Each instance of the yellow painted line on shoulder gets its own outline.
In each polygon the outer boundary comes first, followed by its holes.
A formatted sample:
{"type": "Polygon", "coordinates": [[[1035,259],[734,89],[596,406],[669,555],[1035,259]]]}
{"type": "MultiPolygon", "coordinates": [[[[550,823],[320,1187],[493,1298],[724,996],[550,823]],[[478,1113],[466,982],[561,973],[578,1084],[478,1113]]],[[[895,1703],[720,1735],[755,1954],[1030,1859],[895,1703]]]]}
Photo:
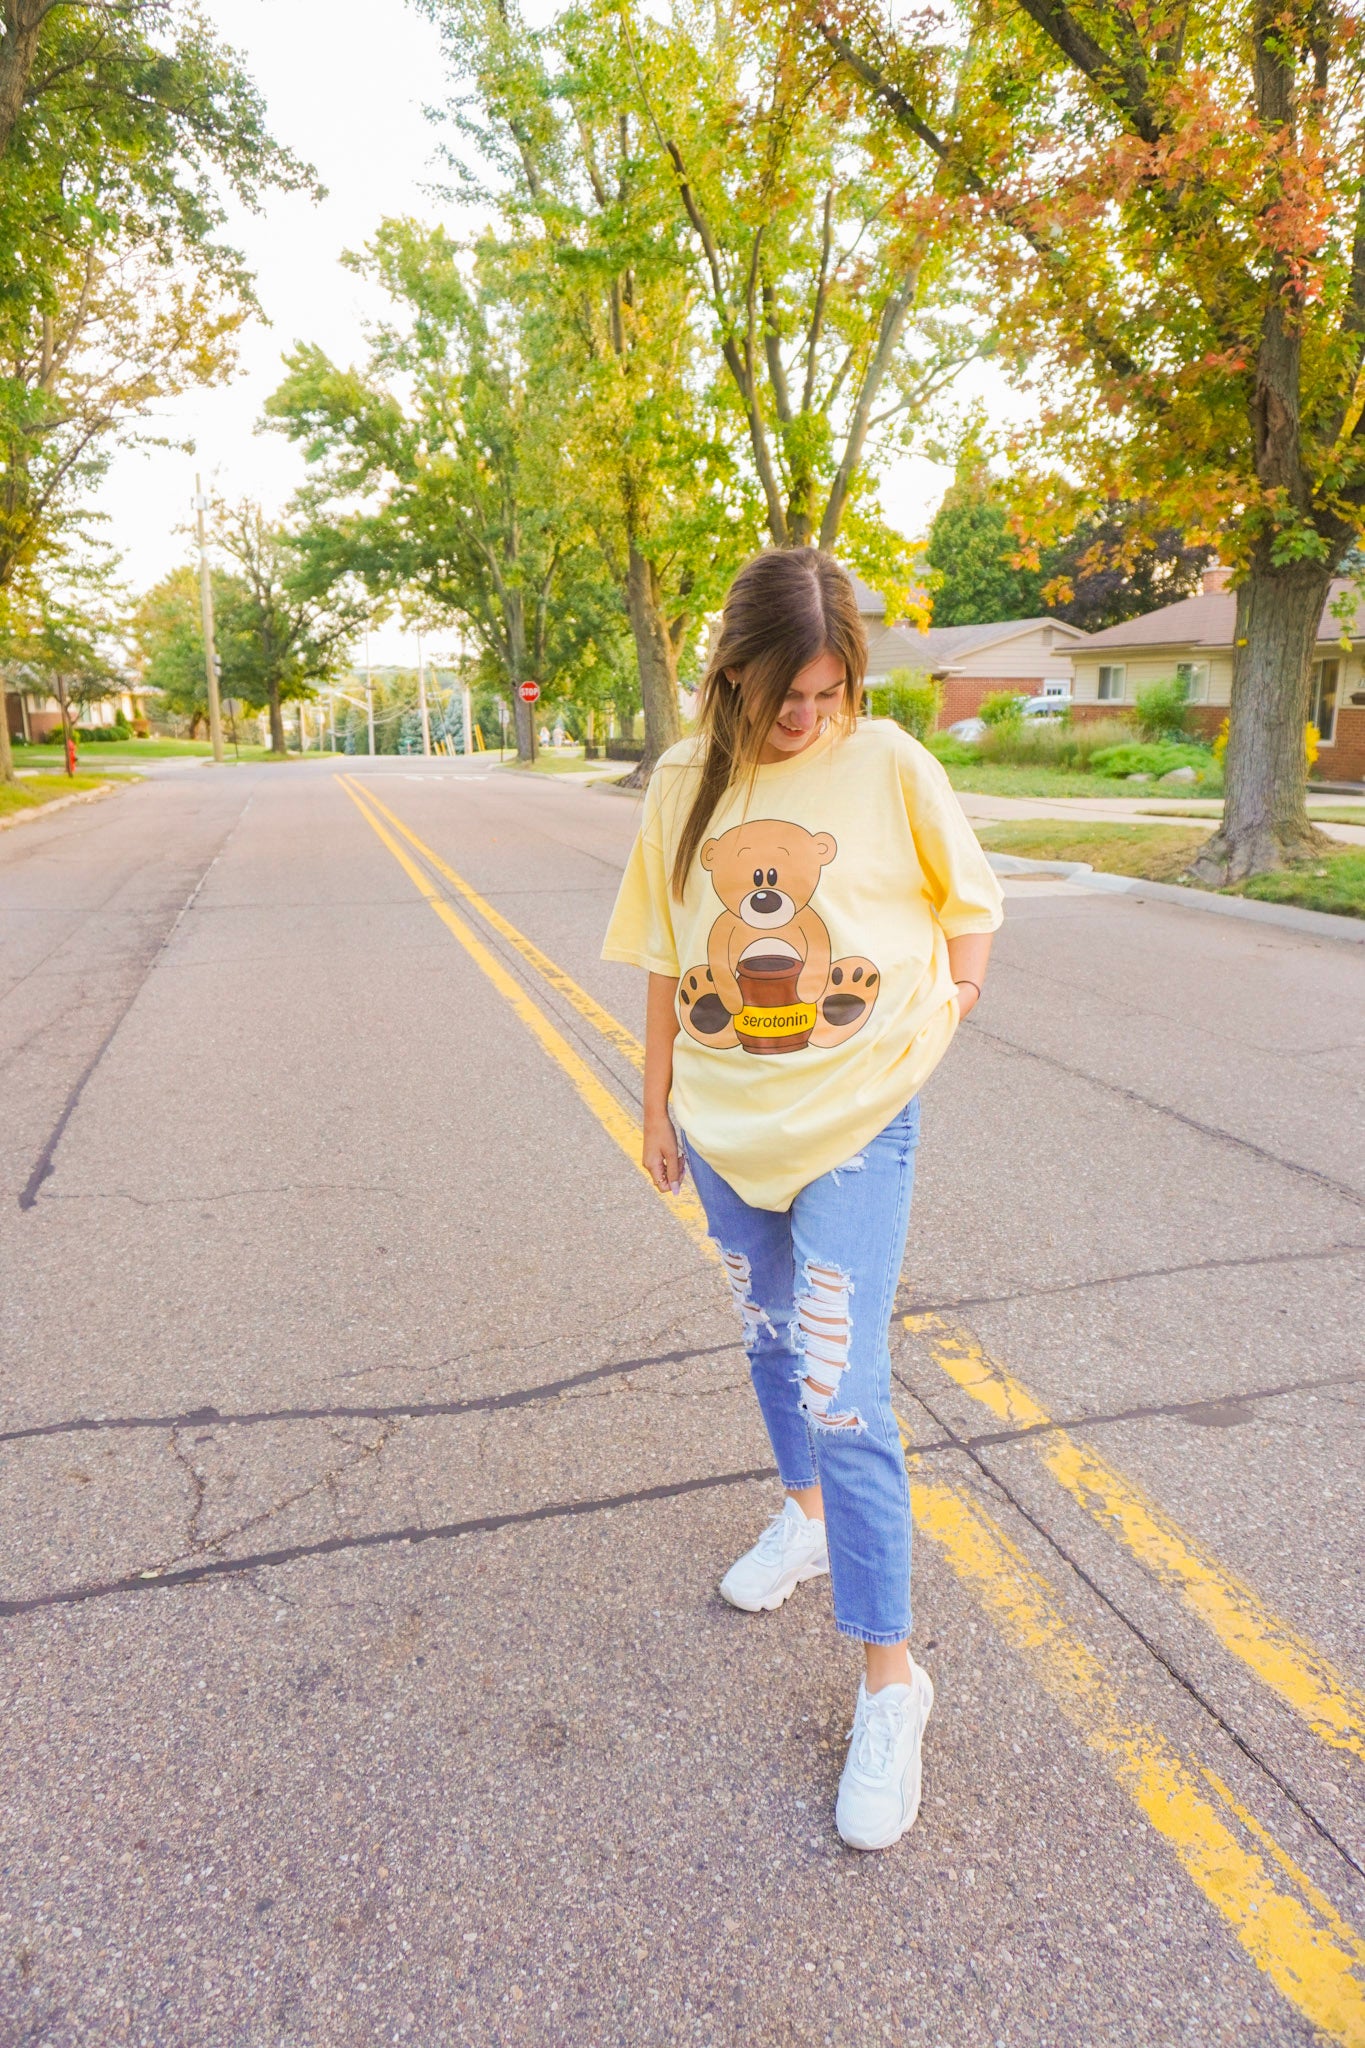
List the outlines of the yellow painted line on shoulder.
{"type": "MultiPolygon", "coordinates": [[[[639,1124],[620,1104],[538,1006],[451,906],[345,778],[337,777],[338,782],[421,895],[547,1053],[568,1076],[582,1100],[654,1192],[658,1192],[641,1164],[642,1135],[639,1124]]],[[[688,1187],[679,1197],[660,1197],[694,1242],[714,1257],[701,1204],[688,1187]]]]}
{"type": "Polygon", "coordinates": [[[1224,1647],[1287,1703],[1323,1742],[1365,1760],[1365,1697],[1314,1645],[1273,1612],[1254,1590],[1201,1548],[1156,1502],[1081,1440],[1046,1427],[1053,1420],[1024,1385],[987,1356],[973,1335],[932,1314],[906,1316],[904,1327],[927,1338],[937,1364],[960,1387],[1005,1425],[1040,1428],[1037,1449],[1048,1470],[1064,1490],[1202,1621],[1224,1647]]]}
{"type": "Polygon", "coordinates": [[[916,1526],[932,1540],[1092,1751],[1104,1758],[1118,1782],[1170,1847],[1197,1888],[1230,1926],[1249,1957],[1310,2022],[1343,2048],[1365,2048],[1365,1944],[1312,1882],[1214,1774],[1185,1759],[1157,1730],[1128,1718],[1104,1667],[1063,1613],[1053,1589],[984,1509],[951,1486],[911,1480],[916,1526]]]}
{"type": "MultiPolygon", "coordinates": [[[[366,786],[362,791],[365,800],[450,884],[478,915],[494,929],[636,1069],[643,1071],[644,1055],[640,1041],[539,948],[504,917],[456,871],[416,835],[366,786]]],[[[338,777],[352,794],[358,793],[351,777],[338,777]]]]}

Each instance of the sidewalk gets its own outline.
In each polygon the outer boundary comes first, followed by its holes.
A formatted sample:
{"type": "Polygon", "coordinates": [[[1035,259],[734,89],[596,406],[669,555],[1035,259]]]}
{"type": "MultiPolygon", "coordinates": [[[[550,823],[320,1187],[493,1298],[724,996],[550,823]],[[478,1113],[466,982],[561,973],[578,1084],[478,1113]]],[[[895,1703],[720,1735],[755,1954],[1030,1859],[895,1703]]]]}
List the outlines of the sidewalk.
{"type": "MultiPolygon", "coordinates": [[[[1037,818],[1076,818],[1102,822],[1206,824],[1212,831],[1218,820],[1190,814],[1190,810],[1173,801],[1167,809],[1154,792],[1138,798],[1018,798],[959,791],[958,798],[966,817],[975,822],[1037,818]]],[[[1318,824],[1325,835],[1346,844],[1365,845],[1365,807],[1362,807],[1361,825],[1318,824]]]]}

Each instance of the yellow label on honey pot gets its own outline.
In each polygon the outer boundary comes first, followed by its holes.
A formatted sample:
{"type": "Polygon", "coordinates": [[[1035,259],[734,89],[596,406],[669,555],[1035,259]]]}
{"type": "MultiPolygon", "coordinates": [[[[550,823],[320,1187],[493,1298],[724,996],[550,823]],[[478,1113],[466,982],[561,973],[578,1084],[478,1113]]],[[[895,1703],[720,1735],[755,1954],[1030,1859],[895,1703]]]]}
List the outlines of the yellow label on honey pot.
{"type": "Polygon", "coordinates": [[[747,1005],[734,1016],[733,1021],[736,1032],[745,1036],[762,1037],[783,1037],[812,1030],[817,1020],[817,1010],[814,1004],[795,1003],[781,1007],[760,1007],[747,1005]]]}

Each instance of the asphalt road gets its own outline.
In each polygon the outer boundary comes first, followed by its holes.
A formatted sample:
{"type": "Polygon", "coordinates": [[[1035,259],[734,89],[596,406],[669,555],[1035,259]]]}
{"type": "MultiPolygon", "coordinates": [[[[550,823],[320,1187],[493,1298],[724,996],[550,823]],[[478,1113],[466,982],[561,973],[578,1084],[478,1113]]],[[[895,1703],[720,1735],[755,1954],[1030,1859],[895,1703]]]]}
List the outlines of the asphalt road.
{"type": "Polygon", "coordinates": [[[832,1633],[825,1582],[759,1619],[727,1610],[714,1584],[776,1502],[725,1288],[686,1206],[672,1214],[630,1164],[643,987],[596,952],[638,812],[629,799],[479,767],[358,763],[350,792],[330,765],[180,770],[0,836],[1,1679],[0,2043],[198,2048],[707,2043],[763,2048],[1365,2042],[1365,1419],[1361,948],[1042,881],[1014,882],[987,998],[932,1083],[894,1352],[916,1504],[915,1646],[937,1684],[920,1825],[893,1853],[851,1855],[831,1825],[858,1653],[832,1633]]]}

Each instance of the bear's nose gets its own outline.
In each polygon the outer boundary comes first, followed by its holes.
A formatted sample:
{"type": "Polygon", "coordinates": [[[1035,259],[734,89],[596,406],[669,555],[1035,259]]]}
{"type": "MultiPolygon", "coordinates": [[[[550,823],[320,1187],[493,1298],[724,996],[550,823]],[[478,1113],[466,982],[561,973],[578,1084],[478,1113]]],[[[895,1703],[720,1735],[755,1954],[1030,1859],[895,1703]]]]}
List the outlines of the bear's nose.
{"type": "Polygon", "coordinates": [[[773,915],[782,909],[784,900],[781,894],[771,890],[757,890],[752,893],[749,899],[751,908],[756,915],[764,916],[773,915]]]}

